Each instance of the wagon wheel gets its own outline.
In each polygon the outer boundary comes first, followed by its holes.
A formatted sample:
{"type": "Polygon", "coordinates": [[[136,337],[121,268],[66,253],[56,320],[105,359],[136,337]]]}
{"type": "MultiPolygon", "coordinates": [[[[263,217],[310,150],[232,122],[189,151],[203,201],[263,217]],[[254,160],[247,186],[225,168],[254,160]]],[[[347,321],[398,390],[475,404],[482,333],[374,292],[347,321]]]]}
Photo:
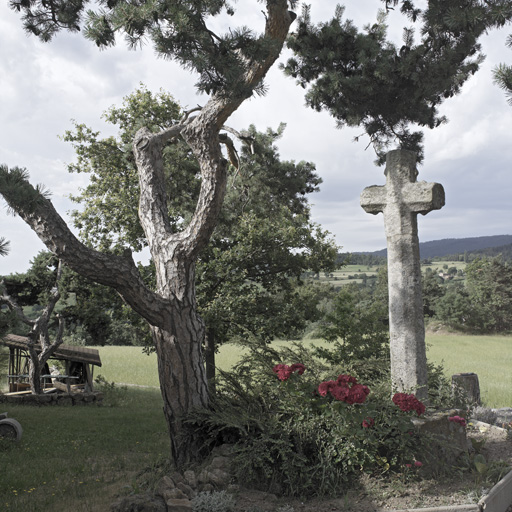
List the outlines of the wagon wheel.
{"type": "Polygon", "coordinates": [[[23,431],[21,426],[19,422],[11,418],[7,418],[0,421],[0,438],[9,439],[19,441],[21,437],[23,431]]]}

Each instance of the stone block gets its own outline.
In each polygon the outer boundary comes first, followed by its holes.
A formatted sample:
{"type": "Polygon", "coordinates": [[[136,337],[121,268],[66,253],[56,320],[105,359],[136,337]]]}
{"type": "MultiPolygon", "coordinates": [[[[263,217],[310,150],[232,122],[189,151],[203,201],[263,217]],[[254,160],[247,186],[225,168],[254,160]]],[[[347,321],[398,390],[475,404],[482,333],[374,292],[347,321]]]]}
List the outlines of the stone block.
{"type": "Polygon", "coordinates": [[[190,487],[194,489],[197,488],[198,483],[197,481],[197,477],[194,471],[190,470],[186,470],[188,471],[184,471],[183,475],[186,482],[190,487]]]}
{"type": "Polygon", "coordinates": [[[430,454],[433,460],[440,463],[452,464],[461,456],[468,453],[468,445],[465,428],[459,424],[449,420],[450,417],[459,416],[464,413],[458,410],[447,410],[425,415],[424,417],[417,418],[413,418],[413,423],[419,432],[427,435],[432,436],[434,442],[431,447],[430,454]]]}
{"type": "Polygon", "coordinates": [[[191,512],[193,509],[192,503],[187,499],[171,499],[166,501],[167,508],[167,512],[191,512]]]}

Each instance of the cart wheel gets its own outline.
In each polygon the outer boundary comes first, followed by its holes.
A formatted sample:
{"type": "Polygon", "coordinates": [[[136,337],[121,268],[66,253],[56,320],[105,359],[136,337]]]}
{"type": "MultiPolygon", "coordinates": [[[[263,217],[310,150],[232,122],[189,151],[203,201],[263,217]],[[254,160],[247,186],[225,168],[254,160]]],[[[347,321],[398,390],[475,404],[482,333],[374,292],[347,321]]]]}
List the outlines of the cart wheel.
{"type": "Polygon", "coordinates": [[[11,418],[7,418],[0,421],[0,438],[13,439],[11,440],[19,441],[21,438],[23,430],[19,422],[11,418]]]}

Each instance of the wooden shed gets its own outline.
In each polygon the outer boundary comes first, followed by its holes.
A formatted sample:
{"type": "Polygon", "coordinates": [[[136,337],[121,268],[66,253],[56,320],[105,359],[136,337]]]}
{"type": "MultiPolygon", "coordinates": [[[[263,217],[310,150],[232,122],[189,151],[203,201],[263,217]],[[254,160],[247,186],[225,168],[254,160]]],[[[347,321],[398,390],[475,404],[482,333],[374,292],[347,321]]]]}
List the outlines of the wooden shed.
{"type": "MultiPolygon", "coordinates": [[[[51,374],[48,363],[41,376],[43,389],[55,388],[69,392],[73,390],[83,390],[89,392],[93,392],[93,374],[94,366],[102,367],[98,350],[89,348],[65,345],[60,345],[47,362],[62,361],[65,369],[63,374],[51,374]]],[[[0,344],[9,348],[8,378],[8,388],[10,393],[29,390],[28,375],[29,355],[28,346],[29,338],[10,334],[0,338],[0,344]]],[[[41,353],[41,345],[35,345],[36,352],[41,353]]]]}

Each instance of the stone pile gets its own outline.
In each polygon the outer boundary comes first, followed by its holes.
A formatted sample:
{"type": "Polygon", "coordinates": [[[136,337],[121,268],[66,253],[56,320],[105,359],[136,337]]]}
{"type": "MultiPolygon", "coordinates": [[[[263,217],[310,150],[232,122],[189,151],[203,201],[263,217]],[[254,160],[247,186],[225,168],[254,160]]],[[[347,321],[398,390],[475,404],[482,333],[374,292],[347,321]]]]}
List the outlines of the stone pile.
{"type": "Polygon", "coordinates": [[[94,392],[92,393],[74,393],[70,394],[64,393],[52,393],[37,395],[30,394],[18,395],[0,394],[0,403],[6,403],[14,405],[54,406],[76,406],[93,404],[100,405],[103,400],[103,393],[99,392],[94,392]]]}
{"type": "Polygon", "coordinates": [[[222,445],[214,449],[211,457],[205,466],[196,471],[189,470],[182,473],[174,472],[161,478],[153,493],[149,492],[120,498],[111,505],[110,512],[191,512],[193,508],[192,499],[200,492],[209,492],[225,488],[229,492],[237,492],[239,486],[232,484],[233,477],[230,471],[231,465],[231,445],[222,445]]]}

